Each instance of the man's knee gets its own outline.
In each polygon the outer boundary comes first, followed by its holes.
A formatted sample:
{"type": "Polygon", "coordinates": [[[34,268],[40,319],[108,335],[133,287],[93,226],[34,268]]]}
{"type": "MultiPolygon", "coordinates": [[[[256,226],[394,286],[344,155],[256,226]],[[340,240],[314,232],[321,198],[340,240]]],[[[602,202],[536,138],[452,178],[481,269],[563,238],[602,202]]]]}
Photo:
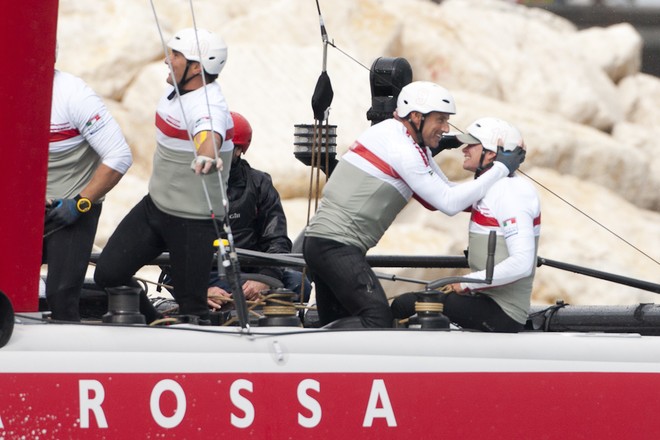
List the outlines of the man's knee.
{"type": "Polygon", "coordinates": [[[97,265],[94,272],[94,280],[97,285],[102,288],[112,287],[127,284],[119,279],[114,271],[108,269],[102,265],[97,265]]]}
{"type": "Polygon", "coordinates": [[[417,300],[416,294],[411,292],[400,295],[393,300],[391,306],[391,311],[394,318],[399,319],[403,319],[407,318],[411,316],[415,313],[415,303],[417,300]]]}
{"type": "Polygon", "coordinates": [[[359,315],[363,322],[365,328],[389,328],[393,327],[393,316],[391,311],[389,305],[385,304],[385,306],[372,309],[365,313],[362,313],[359,315]]]}

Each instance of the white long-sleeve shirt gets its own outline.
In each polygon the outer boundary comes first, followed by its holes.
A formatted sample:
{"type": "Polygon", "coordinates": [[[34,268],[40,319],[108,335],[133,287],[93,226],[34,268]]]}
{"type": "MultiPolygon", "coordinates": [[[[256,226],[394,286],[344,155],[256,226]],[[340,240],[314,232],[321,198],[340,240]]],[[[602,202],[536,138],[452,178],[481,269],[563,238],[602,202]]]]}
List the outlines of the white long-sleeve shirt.
{"type": "Polygon", "coordinates": [[[495,231],[497,235],[495,262],[492,284],[462,283],[460,287],[490,295],[506,313],[519,322],[524,323],[527,317],[531,296],[541,224],[540,200],[534,187],[527,181],[517,176],[498,180],[489,190],[484,197],[473,205],[469,229],[469,237],[468,259],[473,272],[464,276],[477,279],[485,279],[488,235],[491,231],[495,231]]]}
{"type": "Polygon", "coordinates": [[[217,215],[224,216],[224,207],[222,203],[222,192],[217,174],[197,175],[190,170],[190,164],[195,156],[195,147],[191,139],[201,131],[212,131],[221,135],[222,143],[219,147],[219,155],[223,162],[221,176],[225,189],[228,179],[233,151],[233,123],[228,106],[218,83],[212,82],[203,87],[169,99],[173,88],[169,87],[162,96],[158,105],[155,118],[157,147],[154,155],[153,170],[149,185],[149,193],[156,206],[161,210],[175,216],[193,219],[208,219],[210,208],[217,215]]]}
{"type": "Polygon", "coordinates": [[[99,164],[103,164],[122,174],[126,172],[132,164],[131,152],[118,124],[110,114],[102,100],[82,79],[67,73],[56,70],[54,77],[50,127],[47,198],[69,198],[78,194],[90,181],[99,164]]]}

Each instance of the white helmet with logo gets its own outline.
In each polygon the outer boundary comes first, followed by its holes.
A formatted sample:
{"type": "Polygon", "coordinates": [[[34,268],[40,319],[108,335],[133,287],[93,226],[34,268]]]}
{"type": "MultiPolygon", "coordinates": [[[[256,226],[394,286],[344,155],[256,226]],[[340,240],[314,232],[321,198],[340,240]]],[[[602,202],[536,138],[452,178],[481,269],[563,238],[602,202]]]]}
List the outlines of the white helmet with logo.
{"type": "Polygon", "coordinates": [[[398,116],[402,118],[408,116],[412,111],[416,111],[425,114],[432,112],[440,112],[450,114],[456,114],[455,102],[448,90],[434,83],[426,81],[415,81],[403,87],[398,97],[396,111],[398,116]]]}
{"type": "Polygon", "coordinates": [[[228,49],[226,44],[221,37],[205,29],[197,29],[197,35],[194,28],[186,28],[176,33],[169,41],[167,46],[171,49],[181,53],[187,60],[201,62],[203,68],[206,73],[213,75],[218,75],[225,66],[228,54],[228,49]]]}
{"type": "Polygon", "coordinates": [[[497,152],[499,147],[503,147],[504,151],[511,151],[518,147],[525,149],[523,138],[519,130],[507,122],[497,118],[489,117],[484,117],[475,121],[467,128],[466,133],[457,135],[457,139],[461,142],[468,145],[481,144],[484,149],[497,152]]]}

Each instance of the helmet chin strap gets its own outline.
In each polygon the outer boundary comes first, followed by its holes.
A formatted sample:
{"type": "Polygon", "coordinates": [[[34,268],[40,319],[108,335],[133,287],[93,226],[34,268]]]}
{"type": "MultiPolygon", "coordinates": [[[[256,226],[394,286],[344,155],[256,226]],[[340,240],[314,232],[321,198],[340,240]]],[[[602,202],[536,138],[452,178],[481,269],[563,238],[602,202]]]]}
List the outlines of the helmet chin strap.
{"type": "Polygon", "coordinates": [[[425,115],[421,114],[421,120],[419,126],[419,128],[415,126],[414,122],[412,121],[412,117],[410,116],[406,119],[409,123],[415,130],[415,135],[417,144],[422,148],[426,147],[425,146],[425,145],[422,134],[425,120],[425,115]]]}
{"type": "Polygon", "coordinates": [[[177,82],[177,87],[168,95],[167,99],[172,100],[176,94],[178,88],[179,92],[179,95],[182,96],[191,90],[184,90],[184,86],[192,79],[199,75],[199,73],[191,76],[191,77],[186,78],[190,66],[193,61],[187,60],[185,69],[183,73],[181,81],[177,82]]]}
{"type": "Polygon", "coordinates": [[[474,177],[476,179],[484,172],[489,169],[494,165],[494,161],[493,161],[486,165],[483,164],[487,150],[482,146],[482,150],[480,159],[479,164],[475,172],[474,177]]]}

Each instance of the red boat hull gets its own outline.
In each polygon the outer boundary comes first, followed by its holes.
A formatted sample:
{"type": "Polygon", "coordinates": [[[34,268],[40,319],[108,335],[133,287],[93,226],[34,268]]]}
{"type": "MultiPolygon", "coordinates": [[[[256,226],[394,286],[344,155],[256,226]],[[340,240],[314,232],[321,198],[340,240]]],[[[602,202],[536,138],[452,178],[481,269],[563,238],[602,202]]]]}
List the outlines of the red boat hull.
{"type": "Polygon", "coordinates": [[[2,438],[30,438],[36,432],[40,438],[272,438],[335,438],[386,439],[411,435],[417,438],[560,439],[656,438],[660,430],[656,401],[660,382],[659,374],[612,373],[311,373],[300,373],[108,374],[59,373],[0,376],[0,389],[4,390],[0,413],[5,426],[2,438]]]}

